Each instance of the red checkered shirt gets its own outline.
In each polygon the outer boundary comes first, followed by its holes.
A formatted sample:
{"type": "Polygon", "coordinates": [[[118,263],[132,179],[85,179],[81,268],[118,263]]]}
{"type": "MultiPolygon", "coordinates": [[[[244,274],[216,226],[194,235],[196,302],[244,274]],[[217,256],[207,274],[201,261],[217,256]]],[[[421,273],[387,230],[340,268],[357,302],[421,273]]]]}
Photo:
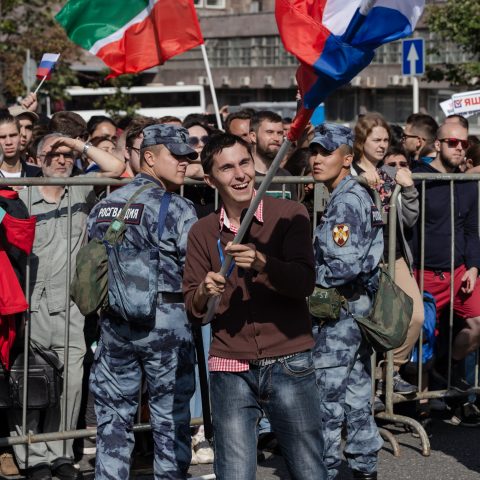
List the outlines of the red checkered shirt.
{"type": "MultiPolygon", "coordinates": [[[[208,365],[209,371],[236,372],[243,372],[249,370],[249,361],[245,360],[229,359],[210,355],[208,359],[208,365]]],[[[220,229],[225,228],[227,229],[235,235],[238,233],[238,228],[231,224],[222,205],[219,219],[220,225],[220,229]]],[[[261,223],[263,223],[263,200],[261,200],[254,215],[257,220],[261,223]]],[[[254,196],[256,195],[256,191],[254,189],[254,196]]]]}

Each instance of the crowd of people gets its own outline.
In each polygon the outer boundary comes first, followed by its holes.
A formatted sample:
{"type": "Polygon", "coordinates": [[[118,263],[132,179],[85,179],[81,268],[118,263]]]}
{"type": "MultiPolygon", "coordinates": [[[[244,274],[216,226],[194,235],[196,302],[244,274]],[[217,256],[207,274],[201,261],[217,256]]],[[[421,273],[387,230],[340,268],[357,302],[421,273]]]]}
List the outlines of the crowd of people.
{"type": "MultiPolygon", "coordinates": [[[[31,93],[21,104],[0,111],[1,178],[132,178],[131,182],[106,194],[105,188],[93,185],[23,187],[0,185],[0,210],[12,215],[11,202],[24,203],[37,221],[30,263],[28,333],[36,345],[55,351],[67,368],[66,399],[49,409],[27,411],[27,432],[36,433],[96,427],[96,478],[128,478],[135,440],[132,428],[140,407],[152,426],[155,479],[184,479],[190,464],[213,463],[217,479],[254,479],[259,452],[268,447],[283,456],[292,479],[337,479],[341,458],[342,428],[345,441],[343,452],[355,479],[377,479],[377,454],[383,444],[372,413],[384,410],[385,361],[380,357],[372,396],[371,350],[354,317],[369,315],[378,283],[379,267],[389,260],[389,221],[395,221],[395,282],[413,299],[413,311],[405,343],[394,350],[393,391],[413,400],[419,390],[451,388],[463,396],[445,400],[409,402],[409,413],[426,425],[438,410],[455,425],[480,426],[480,411],[471,390],[476,351],[480,345],[480,241],[478,219],[478,189],[475,182],[414,181],[411,173],[480,173],[480,140],[469,133],[467,119],[453,114],[440,125],[426,113],[411,114],[403,127],[390,124],[377,112],[361,115],[352,129],[331,123],[308,127],[288,153],[277,175],[313,176],[312,185],[272,184],[260,202],[242,243],[231,243],[255,194],[255,180],[268,172],[291,122],[270,111],[241,110],[227,115],[222,126],[209,124],[207,115],[114,120],[102,115],[86,121],[72,111],[56,112],[50,119],[37,115],[37,98],[31,93]],[[79,250],[90,239],[103,239],[115,220],[124,222],[123,241],[106,249],[118,262],[109,264],[109,283],[115,284],[117,295],[109,291],[109,306],[85,318],[67,295],[67,272],[73,272],[79,250]],[[420,286],[433,296],[436,307],[434,355],[424,360],[424,375],[419,381],[413,355],[421,330],[426,328],[424,302],[420,286]],[[311,316],[307,300],[315,288],[340,295],[344,302],[330,319],[311,316]],[[214,445],[206,439],[207,426],[190,428],[190,418],[204,415],[199,379],[207,369],[214,445]],[[314,183],[320,182],[327,188],[330,197],[323,213],[314,210],[314,183]],[[391,194],[400,185],[394,220],[388,217],[391,194]],[[234,259],[226,276],[218,274],[227,254],[234,259]],[[455,316],[451,338],[447,308],[452,297],[455,316]],[[206,323],[208,307],[214,299],[218,301],[212,323],[206,323]],[[381,198],[381,210],[374,204],[374,189],[381,198]],[[185,176],[204,183],[184,185],[185,176]],[[425,227],[421,230],[421,204],[425,209],[425,227]],[[355,180],[363,175],[369,189],[355,180]],[[69,327],[69,344],[65,345],[65,327],[69,327]]],[[[71,439],[16,445],[0,455],[0,474],[15,475],[20,468],[32,480],[83,478],[74,463],[80,452],[71,439]]],[[[2,365],[7,368],[24,345],[25,315],[16,312],[12,333],[0,316],[2,365]]],[[[22,409],[5,409],[2,436],[22,435],[22,409]]],[[[8,246],[0,218],[0,241],[23,283],[27,258],[8,246]]]]}

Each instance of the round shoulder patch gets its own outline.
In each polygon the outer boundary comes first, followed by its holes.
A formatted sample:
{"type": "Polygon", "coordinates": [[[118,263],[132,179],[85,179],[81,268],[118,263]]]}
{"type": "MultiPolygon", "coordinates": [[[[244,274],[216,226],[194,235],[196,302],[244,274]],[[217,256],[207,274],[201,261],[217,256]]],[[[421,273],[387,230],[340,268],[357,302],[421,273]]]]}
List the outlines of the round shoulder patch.
{"type": "Polygon", "coordinates": [[[349,238],[350,230],[348,225],[346,224],[338,224],[336,225],[335,225],[332,231],[333,240],[338,246],[342,247],[345,245],[349,238]]]}

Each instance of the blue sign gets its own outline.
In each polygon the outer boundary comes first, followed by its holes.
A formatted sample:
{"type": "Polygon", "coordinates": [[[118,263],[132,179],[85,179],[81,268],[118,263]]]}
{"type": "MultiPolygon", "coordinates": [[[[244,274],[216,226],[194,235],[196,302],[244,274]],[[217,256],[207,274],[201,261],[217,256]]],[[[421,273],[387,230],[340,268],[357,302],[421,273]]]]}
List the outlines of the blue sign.
{"type": "Polygon", "coordinates": [[[402,41],[402,75],[407,76],[423,75],[425,72],[425,43],[423,38],[416,38],[414,39],[407,39],[402,41]]]}

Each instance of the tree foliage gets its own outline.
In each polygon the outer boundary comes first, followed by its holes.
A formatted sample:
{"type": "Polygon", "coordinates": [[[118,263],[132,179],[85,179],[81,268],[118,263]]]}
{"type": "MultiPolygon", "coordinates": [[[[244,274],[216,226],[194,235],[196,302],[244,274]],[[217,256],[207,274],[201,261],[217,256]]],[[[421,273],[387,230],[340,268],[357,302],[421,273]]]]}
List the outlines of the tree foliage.
{"type": "Polygon", "coordinates": [[[81,50],[69,40],[64,31],[54,19],[55,10],[58,9],[58,1],[52,0],[0,0],[0,76],[1,94],[10,101],[18,96],[23,96],[27,93],[22,80],[22,68],[26,58],[26,50],[30,49],[31,57],[38,63],[44,53],[61,53],[60,61],[54,75],[42,87],[42,92],[48,92],[52,98],[62,98],[64,86],[77,84],[75,73],[70,68],[71,62],[79,59],[81,55],[81,50]]]}
{"type": "MultiPolygon", "coordinates": [[[[434,81],[446,80],[453,84],[461,84],[480,85],[480,0],[448,0],[443,4],[428,5],[426,13],[426,21],[430,31],[434,32],[439,39],[452,42],[458,45],[463,52],[467,53],[471,60],[463,63],[432,65],[427,67],[427,79],[434,81]]],[[[433,53],[440,53],[443,46],[441,41],[433,53]]]]}

